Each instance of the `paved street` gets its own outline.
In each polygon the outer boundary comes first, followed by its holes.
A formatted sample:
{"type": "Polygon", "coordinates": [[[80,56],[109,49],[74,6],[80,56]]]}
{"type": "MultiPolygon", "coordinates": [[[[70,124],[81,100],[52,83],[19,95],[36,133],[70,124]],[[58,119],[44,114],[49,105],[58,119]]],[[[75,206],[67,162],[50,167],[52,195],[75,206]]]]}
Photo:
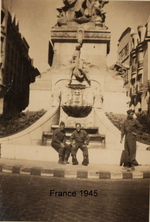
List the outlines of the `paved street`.
{"type": "Polygon", "coordinates": [[[51,178],[35,176],[23,175],[0,173],[0,221],[7,221],[18,220],[27,221],[35,221],[76,222],[80,222],[84,221],[89,222],[93,221],[96,222],[107,222],[105,221],[114,222],[148,222],[149,204],[149,179],[107,180],[99,180],[101,181],[93,180],[57,178],[53,177],[51,178]],[[61,197],[63,191],[66,191],[68,196],[61,197]]]}

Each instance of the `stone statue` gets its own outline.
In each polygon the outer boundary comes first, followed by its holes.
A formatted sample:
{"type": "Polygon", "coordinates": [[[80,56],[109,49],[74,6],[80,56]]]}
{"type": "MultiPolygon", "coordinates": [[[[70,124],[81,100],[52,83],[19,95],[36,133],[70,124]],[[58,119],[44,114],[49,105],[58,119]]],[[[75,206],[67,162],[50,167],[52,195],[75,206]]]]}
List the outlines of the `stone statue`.
{"type": "Polygon", "coordinates": [[[103,9],[105,4],[106,4],[110,1],[90,0],[85,0],[81,1],[77,0],[63,0],[64,6],[61,6],[57,8],[58,12],[59,12],[57,24],[59,26],[66,24],[67,24],[68,21],[74,21],[80,24],[88,22],[91,20],[97,22],[104,23],[105,21],[106,15],[106,11],[103,9]]]}
{"type": "Polygon", "coordinates": [[[94,19],[95,16],[95,20],[97,20],[101,18],[101,20],[100,20],[103,24],[105,21],[106,15],[105,17],[106,12],[103,8],[105,4],[106,4],[110,1],[90,0],[84,0],[82,4],[82,6],[81,10],[82,14],[88,17],[90,17],[94,19]]]}
{"type": "Polygon", "coordinates": [[[85,78],[85,80],[86,80],[90,86],[91,83],[89,78],[87,74],[83,69],[83,61],[80,59],[81,49],[83,43],[84,31],[81,29],[80,28],[77,32],[78,45],[75,47],[75,51],[74,51],[71,62],[73,64],[72,69],[69,85],[70,85],[72,81],[72,78],[74,75],[79,82],[83,82],[85,78]]]}
{"type": "Polygon", "coordinates": [[[77,0],[63,0],[64,6],[61,6],[57,8],[58,13],[59,12],[57,24],[59,25],[57,26],[61,26],[61,25],[66,23],[69,20],[71,20],[75,18],[75,11],[77,10],[76,7],[77,0]]]}
{"type": "Polygon", "coordinates": [[[71,62],[72,64],[73,62],[73,66],[70,79],[69,85],[71,84],[73,76],[77,77],[76,78],[79,82],[83,82],[84,80],[85,79],[88,83],[90,86],[90,80],[87,74],[85,74],[87,73],[83,71],[82,66],[83,68],[83,63],[81,59],[80,61],[80,50],[82,46],[83,45],[78,44],[75,49],[71,62]]]}
{"type": "Polygon", "coordinates": [[[63,0],[64,6],[61,6],[56,9],[58,10],[60,14],[59,13],[58,17],[65,17],[66,16],[66,12],[70,9],[74,8],[74,7],[77,2],[77,0],[63,0]]]}

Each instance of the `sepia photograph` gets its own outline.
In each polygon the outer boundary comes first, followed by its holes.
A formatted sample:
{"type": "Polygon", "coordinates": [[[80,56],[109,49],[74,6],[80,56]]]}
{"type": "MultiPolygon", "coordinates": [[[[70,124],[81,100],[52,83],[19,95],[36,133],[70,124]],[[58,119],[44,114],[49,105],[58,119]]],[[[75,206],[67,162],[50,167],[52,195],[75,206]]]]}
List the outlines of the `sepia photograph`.
{"type": "Polygon", "coordinates": [[[1,49],[0,72],[0,221],[81,222],[150,222],[150,1],[90,0],[1,0],[1,49]]]}

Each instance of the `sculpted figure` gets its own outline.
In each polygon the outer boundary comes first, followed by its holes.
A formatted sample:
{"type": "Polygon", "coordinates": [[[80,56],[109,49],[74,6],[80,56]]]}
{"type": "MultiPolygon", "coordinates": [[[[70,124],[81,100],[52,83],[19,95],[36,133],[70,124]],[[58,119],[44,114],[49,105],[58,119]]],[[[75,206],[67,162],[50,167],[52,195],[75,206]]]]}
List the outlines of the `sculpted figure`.
{"type": "Polygon", "coordinates": [[[61,6],[57,8],[57,9],[60,14],[59,13],[58,17],[65,17],[66,16],[66,12],[70,9],[74,7],[77,1],[78,0],[63,0],[64,6],[61,6]]]}
{"type": "Polygon", "coordinates": [[[105,4],[106,4],[110,1],[91,0],[84,0],[82,4],[81,10],[80,10],[83,16],[84,14],[86,17],[90,17],[91,18],[95,16],[97,16],[102,19],[101,20],[102,23],[106,21],[105,20],[106,15],[105,17],[106,12],[103,8],[105,4]]]}
{"type": "Polygon", "coordinates": [[[75,48],[75,50],[73,54],[71,62],[73,65],[72,67],[70,81],[69,83],[70,85],[72,81],[72,77],[75,76],[78,81],[83,82],[83,81],[85,78],[88,83],[90,86],[90,80],[87,74],[83,70],[83,63],[81,59],[80,60],[81,49],[83,41],[84,35],[84,30],[82,29],[78,29],[77,34],[77,38],[78,44],[75,48]]]}
{"type": "Polygon", "coordinates": [[[58,13],[59,11],[58,19],[57,24],[58,22],[58,26],[62,26],[60,25],[66,22],[68,21],[66,20],[70,20],[74,18],[75,17],[75,13],[76,9],[75,8],[77,1],[78,0],[63,0],[64,5],[57,8],[58,13]],[[67,12],[70,11],[69,13],[67,12]]]}
{"type": "Polygon", "coordinates": [[[104,23],[105,21],[106,15],[106,11],[103,9],[104,5],[108,3],[110,1],[105,1],[101,0],[103,1],[98,1],[99,4],[96,4],[95,7],[95,13],[96,15],[101,17],[101,22],[104,23]]]}
{"type": "Polygon", "coordinates": [[[103,102],[104,98],[103,100],[103,96],[101,92],[100,90],[100,92],[96,92],[94,95],[94,107],[96,108],[100,108],[101,110],[103,102]]]}
{"type": "Polygon", "coordinates": [[[89,85],[91,84],[90,80],[86,72],[84,72],[83,67],[83,63],[81,59],[80,60],[80,55],[81,51],[80,51],[82,46],[82,42],[81,44],[79,43],[76,47],[72,58],[71,63],[73,63],[73,67],[72,70],[69,84],[71,84],[72,80],[72,78],[74,75],[79,82],[83,82],[84,78],[88,83],[89,85]]]}
{"type": "Polygon", "coordinates": [[[75,21],[80,24],[85,23],[91,20],[96,21],[96,22],[99,21],[104,24],[106,16],[106,11],[103,9],[104,5],[108,3],[110,1],[98,0],[85,0],[81,1],[77,0],[63,0],[63,3],[64,5],[57,8],[58,13],[59,12],[57,24],[59,26],[63,25],[61,24],[65,24],[70,20],[75,21]]]}

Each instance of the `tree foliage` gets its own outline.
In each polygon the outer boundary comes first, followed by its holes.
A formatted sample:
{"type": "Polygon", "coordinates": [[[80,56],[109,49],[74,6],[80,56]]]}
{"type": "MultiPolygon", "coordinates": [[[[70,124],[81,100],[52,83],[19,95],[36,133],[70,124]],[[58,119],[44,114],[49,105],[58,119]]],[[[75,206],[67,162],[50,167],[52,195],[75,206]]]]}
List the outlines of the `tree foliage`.
{"type": "Polygon", "coordinates": [[[12,117],[10,113],[8,114],[9,113],[0,116],[0,137],[3,137],[11,135],[21,131],[25,129],[34,123],[45,114],[46,111],[42,109],[36,112],[31,112],[27,111],[26,113],[20,113],[12,117]]]}
{"type": "MultiPolygon", "coordinates": [[[[143,133],[141,136],[141,132],[137,133],[137,141],[150,145],[150,117],[146,114],[148,113],[143,112],[136,114],[137,116],[137,120],[142,124],[143,128],[143,133]]],[[[117,114],[113,114],[111,111],[110,113],[106,113],[106,115],[111,122],[120,130],[121,130],[122,126],[122,124],[125,118],[118,117],[118,115],[117,114]]]]}

